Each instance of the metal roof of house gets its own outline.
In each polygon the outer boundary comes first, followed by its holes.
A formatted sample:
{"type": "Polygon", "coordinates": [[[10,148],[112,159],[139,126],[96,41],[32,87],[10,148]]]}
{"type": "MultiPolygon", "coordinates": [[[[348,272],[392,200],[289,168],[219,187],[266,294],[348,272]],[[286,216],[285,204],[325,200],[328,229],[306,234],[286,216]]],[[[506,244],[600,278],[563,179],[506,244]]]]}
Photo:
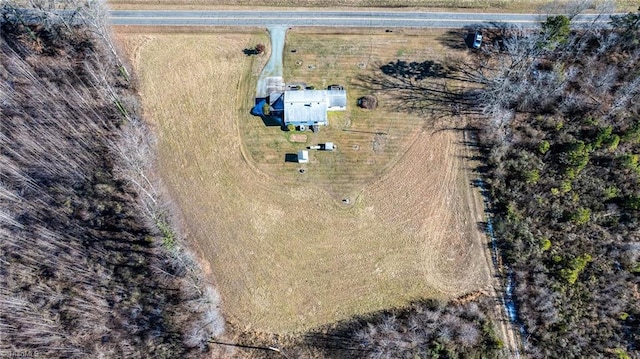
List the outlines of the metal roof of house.
{"type": "Polygon", "coordinates": [[[285,98],[287,102],[320,102],[325,101],[326,91],[322,90],[294,90],[290,91],[285,91],[285,98]]]}
{"type": "Polygon", "coordinates": [[[269,102],[272,111],[282,111],[284,108],[284,97],[282,93],[274,92],[269,95],[269,102]]]}
{"type": "Polygon", "coordinates": [[[341,108],[345,108],[347,103],[346,91],[344,90],[327,90],[328,106],[330,108],[338,107],[341,108]]]}
{"type": "Polygon", "coordinates": [[[326,91],[314,90],[304,90],[302,91],[285,91],[284,96],[284,115],[285,123],[301,124],[314,124],[312,123],[326,124],[327,120],[327,96],[326,91]]]}

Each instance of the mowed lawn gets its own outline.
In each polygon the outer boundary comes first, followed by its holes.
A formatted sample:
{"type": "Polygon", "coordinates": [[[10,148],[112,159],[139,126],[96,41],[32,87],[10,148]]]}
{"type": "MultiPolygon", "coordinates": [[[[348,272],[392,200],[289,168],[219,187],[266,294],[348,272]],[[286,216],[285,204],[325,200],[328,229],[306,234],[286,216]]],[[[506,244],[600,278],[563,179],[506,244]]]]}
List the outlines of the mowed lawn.
{"type": "MultiPolygon", "coordinates": [[[[375,114],[354,108],[354,95],[349,96],[351,110],[332,119],[336,125],[322,129],[317,138],[309,134],[309,141],[332,139],[339,145],[334,157],[319,158],[317,153],[302,175],[297,164],[284,162],[286,153],[307,144],[289,142],[289,133],[263,125],[261,120],[249,115],[256,79],[267,56],[246,57],[242,50],[268,41],[267,34],[183,34],[150,32],[146,34],[119,34],[140,79],[145,116],[158,136],[159,170],[183,215],[185,234],[208,269],[223,299],[223,308],[228,320],[243,328],[280,333],[300,331],[355,315],[407,304],[411,301],[426,298],[449,299],[487,286],[489,278],[483,240],[476,223],[483,219],[472,192],[461,133],[424,127],[421,117],[401,114],[385,106],[383,99],[375,114]],[[386,133],[383,148],[374,133],[343,131],[343,128],[386,133]],[[338,185],[332,182],[332,168],[336,169],[338,185]],[[343,205],[341,198],[348,195],[352,204],[343,205]],[[344,169],[350,160],[354,163],[354,171],[344,169]]],[[[284,65],[301,60],[309,71],[289,71],[285,75],[323,85],[321,72],[333,54],[312,53],[323,41],[350,50],[346,57],[332,60],[327,81],[345,84],[355,95],[365,90],[352,87],[352,77],[360,71],[374,71],[374,64],[401,58],[424,61],[426,56],[442,56],[443,50],[435,40],[438,34],[427,32],[410,37],[369,34],[367,41],[357,42],[355,35],[291,33],[291,39],[301,59],[287,58],[284,65]],[[301,42],[302,36],[311,40],[306,46],[301,42]]]]}

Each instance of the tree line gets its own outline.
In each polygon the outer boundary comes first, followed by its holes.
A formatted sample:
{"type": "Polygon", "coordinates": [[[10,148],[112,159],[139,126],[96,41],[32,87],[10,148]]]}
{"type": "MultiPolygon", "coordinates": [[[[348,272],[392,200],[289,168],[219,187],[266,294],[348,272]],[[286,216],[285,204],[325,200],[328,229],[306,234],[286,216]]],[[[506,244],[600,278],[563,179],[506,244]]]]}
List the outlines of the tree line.
{"type": "Polygon", "coordinates": [[[639,356],[640,324],[640,259],[639,214],[640,182],[638,167],[640,123],[638,100],[640,81],[639,12],[610,17],[608,28],[591,24],[584,26],[572,25],[572,15],[556,15],[548,17],[536,32],[505,28],[485,50],[478,54],[478,72],[485,82],[477,106],[485,116],[477,122],[486,161],[486,176],[492,199],[495,230],[505,261],[513,273],[518,317],[524,328],[524,345],[529,357],[606,357],[630,358],[639,356]]]}
{"type": "Polygon", "coordinates": [[[152,136],[139,117],[135,86],[117,54],[104,21],[104,11],[99,4],[58,3],[76,8],[76,20],[69,21],[42,7],[24,17],[22,10],[6,2],[0,9],[0,284],[0,356],[28,355],[51,358],[124,357],[180,358],[201,356],[210,351],[209,339],[222,334],[224,327],[215,290],[206,282],[198,265],[171,224],[169,205],[158,178],[153,175],[154,152],[152,136]]]}

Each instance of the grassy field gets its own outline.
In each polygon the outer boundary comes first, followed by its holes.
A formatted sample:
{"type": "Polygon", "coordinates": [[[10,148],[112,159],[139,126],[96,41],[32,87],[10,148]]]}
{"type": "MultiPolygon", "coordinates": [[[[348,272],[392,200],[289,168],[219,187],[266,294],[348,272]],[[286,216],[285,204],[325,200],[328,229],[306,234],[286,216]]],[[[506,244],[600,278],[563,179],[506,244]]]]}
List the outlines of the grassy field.
{"type": "MultiPolygon", "coordinates": [[[[392,8],[409,11],[415,9],[423,11],[429,10],[434,11],[476,11],[499,12],[535,12],[541,8],[554,2],[547,0],[254,0],[143,0],[109,0],[109,6],[114,9],[204,9],[208,8],[215,9],[233,9],[250,7],[254,9],[267,9],[275,7],[300,8],[310,7],[329,8],[392,8]]],[[[619,11],[632,11],[638,8],[637,2],[632,0],[616,0],[615,3],[619,11]]],[[[604,3],[604,0],[593,1],[594,6],[604,3]]]]}
{"type": "Polygon", "coordinates": [[[146,118],[152,123],[159,138],[159,169],[183,213],[185,233],[207,266],[222,296],[226,318],[241,328],[279,333],[300,331],[355,315],[405,304],[424,297],[448,299],[485,287],[489,282],[483,237],[476,228],[483,215],[471,187],[461,132],[425,128],[423,117],[397,113],[381,99],[380,109],[371,113],[354,107],[355,98],[364,91],[351,84],[355,76],[377,70],[375,65],[398,59],[423,61],[442,58],[444,49],[436,32],[398,34],[374,33],[340,35],[294,31],[289,34],[285,55],[286,80],[302,80],[320,87],[334,82],[344,84],[349,92],[349,112],[331,117],[331,126],[314,135],[308,132],[308,144],[331,139],[338,144],[338,153],[315,153],[304,174],[300,174],[296,163],[284,163],[285,154],[307,144],[290,142],[290,133],[264,125],[260,119],[249,115],[258,74],[267,56],[244,56],[242,49],[268,42],[267,33],[222,34],[159,33],[148,30],[145,34],[119,32],[119,38],[139,75],[146,118]],[[350,197],[351,205],[343,205],[341,198],[350,197]]]}
{"type": "MultiPolygon", "coordinates": [[[[300,134],[293,132],[283,132],[275,128],[266,129],[261,120],[240,121],[240,125],[247,154],[260,171],[267,173],[282,183],[312,184],[325,190],[338,201],[347,198],[355,200],[364,185],[378,179],[398,160],[428,123],[421,116],[385,110],[367,111],[356,107],[357,98],[369,93],[355,84],[359,75],[375,72],[382,65],[398,59],[431,59],[444,53],[444,46],[436,41],[430,41],[434,46],[425,46],[425,39],[436,40],[438,31],[406,31],[386,33],[382,30],[374,30],[337,36],[326,30],[322,33],[317,30],[295,30],[289,32],[284,51],[284,78],[290,82],[303,82],[320,90],[332,84],[347,85],[349,111],[328,113],[331,126],[323,127],[317,134],[307,131],[303,133],[304,142],[291,141],[300,134]],[[285,154],[294,154],[305,147],[332,140],[339,148],[334,152],[310,151],[310,165],[285,162],[285,154]]],[[[245,96],[251,101],[251,89],[245,96]]]]}

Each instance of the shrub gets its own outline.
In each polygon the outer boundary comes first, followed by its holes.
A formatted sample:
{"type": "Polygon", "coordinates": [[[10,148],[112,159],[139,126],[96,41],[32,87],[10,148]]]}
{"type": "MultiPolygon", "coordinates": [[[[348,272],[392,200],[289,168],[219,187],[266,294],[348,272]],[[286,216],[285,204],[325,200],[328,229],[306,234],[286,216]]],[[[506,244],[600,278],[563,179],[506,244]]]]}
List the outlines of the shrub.
{"type": "Polygon", "coordinates": [[[540,174],[538,170],[530,170],[532,171],[527,171],[525,174],[526,183],[529,184],[537,184],[540,178],[540,174]]]}
{"type": "Polygon", "coordinates": [[[561,270],[560,273],[561,278],[569,284],[574,284],[581,272],[585,269],[587,264],[593,259],[588,253],[583,255],[575,258],[568,263],[568,267],[561,270]]]}
{"type": "Polygon", "coordinates": [[[538,151],[543,155],[547,153],[550,148],[550,144],[548,141],[544,140],[542,141],[541,141],[538,147],[538,151]]]}
{"type": "Polygon", "coordinates": [[[637,170],[638,168],[639,156],[636,154],[626,154],[622,156],[622,163],[623,167],[633,170],[637,170]]]}
{"type": "Polygon", "coordinates": [[[623,204],[625,208],[635,210],[640,210],[640,196],[629,196],[625,199],[623,204]]]}
{"type": "Polygon", "coordinates": [[[519,212],[515,204],[515,203],[512,202],[507,205],[506,212],[507,216],[507,220],[511,222],[518,222],[522,219],[522,215],[519,212]]]}
{"type": "Polygon", "coordinates": [[[640,122],[635,122],[628,130],[624,132],[623,136],[623,140],[629,142],[636,142],[640,141],[640,122]]]}
{"type": "Polygon", "coordinates": [[[559,15],[555,16],[549,16],[546,20],[542,25],[543,32],[547,40],[547,46],[553,47],[557,44],[567,44],[570,31],[570,21],[568,17],[564,15],[559,15]]]}
{"type": "Polygon", "coordinates": [[[568,157],[569,161],[575,168],[576,174],[580,172],[587,164],[589,160],[589,155],[592,150],[592,145],[587,145],[582,141],[578,141],[572,144],[571,149],[568,153],[568,157]]]}
{"type": "Polygon", "coordinates": [[[155,222],[161,234],[163,246],[169,251],[172,252],[176,249],[176,240],[175,235],[173,231],[169,225],[165,220],[160,219],[155,222]]]}
{"type": "Polygon", "coordinates": [[[582,225],[588,223],[590,219],[591,213],[590,209],[588,208],[580,208],[572,215],[571,219],[574,223],[578,225],[582,225]]]}
{"type": "Polygon", "coordinates": [[[599,148],[601,147],[603,143],[607,143],[609,142],[612,135],[613,128],[612,126],[608,126],[601,129],[600,130],[595,140],[594,145],[595,148],[599,148]]]}
{"type": "Polygon", "coordinates": [[[610,187],[605,188],[604,193],[605,198],[608,199],[612,199],[617,197],[619,192],[618,188],[614,186],[610,186],[610,187]]]}
{"type": "Polygon", "coordinates": [[[617,359],[631,359],[631,357],[625,350],[620,348],[617,348],[613,350],[615,354],[617,359]]]}
{"type": "Polygon", "coordinates": [[[598,120],[592,116],[586,116],[588,117],[584,118],[584,124],[586,125],[595,126],[598,124],[598,120]]]}
{"type": "Polygon", "coordinates": [[[616,135],[612,135],[609,139],[608,143],[607,143],[609,152],[610,151],[615,151],[619,145],[621,139],[620,136],[616,135]]]}
{"type": "Polygon", "coordinates": [[[357,101],[358,106],[365,109],[375,109],[377,106],[378,102],[376,96],[370,95],[365,95],[367,96],[360,97],[357,101]]]}
{"type": "Polygon", "coordinates": [[[565,178],[568,180],[574,180],[576,176],[576,169],[574,168],[567,168],[565,171],[565,178]]]}

